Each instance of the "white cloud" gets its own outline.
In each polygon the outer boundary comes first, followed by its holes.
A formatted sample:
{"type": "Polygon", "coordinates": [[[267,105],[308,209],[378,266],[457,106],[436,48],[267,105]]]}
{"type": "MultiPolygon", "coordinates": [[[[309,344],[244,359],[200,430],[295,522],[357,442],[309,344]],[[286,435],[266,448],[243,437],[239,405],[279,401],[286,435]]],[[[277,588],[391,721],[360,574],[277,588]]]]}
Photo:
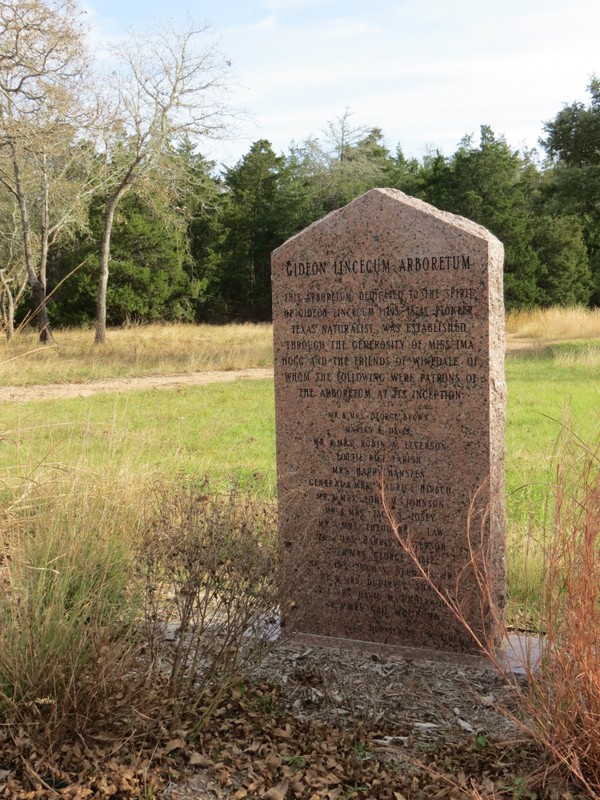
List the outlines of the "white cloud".
{"type": "Polygon", "coordinates": [[[331,4],[332,0],[265,0],[264,4],[269,10],[274,11],[301,10],[305,10],[317,6],[321,6],[331,4]]]}
{"type": "Polygon", "coordinates": [[[114,17],[101,15],[94,9],[90,3],[80,3],[81,7],[85,14],[89,32],[88,37],[89,46],[98,59],[105,60],[110,57],[109,47],[121,41],[125,38],[126,32],[114,17]]]}
{"type": "MultiPolygon", "coordinates": [[[[480,125],[487,124],[517,147],[525,138],[530,146],[535,145],[544,121],[553,117],[566,101],[587,100],[585,89],[592,71],[600,72],[597,37],[600,21],[600,4],[595,0],[452,0],[285,0],[204,0],[203,13],[213,17],[215,33],[221,35],[221,49],[231,59],[239,81],[235,99],[253,115],[238,149],[228,144],[229,159],[237,160],[254,138],[269,138],[278,152],[320,130],[347,107],[356,112],[356,124],[381,127],[392,148],[399,140],[407,154],[421,155],[428,142],[451,154],[464,133],[478,133],[480,125]]],[[[90,17],[98,42],[118,36],[128,25],[117,26],[118,0],[85,0],[89,7],[112,9],[112,17],[92,13],[90,17]]],[[[122,0],[123,12],[142,18],[155,0],[122,0]]],[[[165,14],[181,13],[193,0],[171,0],[165,14]]],[[[160,14],[153,5],[152,15],[160,14]]]]}
{"type": "Polygon", "coordinates": [[[334,19],[328,21],[324,26],[318,29],[315,33],[316,38],[321,39],[331,39],[351,37],[368,37],[380,34],[382,29],[366,20],[354,20],[334,19]]]}

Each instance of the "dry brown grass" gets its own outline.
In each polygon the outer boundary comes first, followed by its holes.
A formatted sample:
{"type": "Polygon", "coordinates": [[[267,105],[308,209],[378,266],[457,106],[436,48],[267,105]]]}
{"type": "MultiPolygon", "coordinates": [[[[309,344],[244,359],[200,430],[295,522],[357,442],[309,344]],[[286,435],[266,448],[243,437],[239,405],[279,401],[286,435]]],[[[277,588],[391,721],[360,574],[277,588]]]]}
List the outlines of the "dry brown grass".
{"type": "MultiPolygon", "coordinates": [[[[598,444],[588,445],[565,424],[556,459],[555,480],[548,490],[545,531],[538,545],[541,549],[541,601],[538,645],[541,652],[530,661],[527,648],[513,654],[527,677],[527,687],[522,685],[499,664],[524,712],[520,721],[531,736],[544,747],[554,763],[554,770],[565,774],[592,800],[600,799],[600,743],[598,737],[598,726],[600,719],[600,664],[598,658],[598,643],[600,639],[600,449],[598,444]]],[[[483,647],[494,658],[488,644],[483,647]]],[[[505,637],[509,630],[502,628],[505,637]]]]}
{"type": "Polygon", "coordinates": [[[600,640],[600,452],[597,446],[591,447],[574,437],[566,442],[558,460],[555,486],[550,499],[552,535],[547,537],[543,581],[543,605],[545,629],[544,653],[538,671],[529,673],[528,710],[533,723],[533,733],[551,752],[560,766],[567,769],[592,797],[600,798],[600,741],[597,734],[600,717],[600,665],[598,657],[598,644],[600,640]]]}
{"type": "Polygon", "coordinates": [[[600,338],[600,308],[592,309],[581,307],[564,308],[560,307],[553,308],[517,311],[508,312],[506,319],[506,333],[519,338],[542,340],[558,340],[587,339],[600,338]]]}
{"type": "Polygon", "coordinates": [[[491,564],[482,549],[471,549],[471,529],[466,532],[470,556],[465,570],[472,573],[479,590],[482,619],[491,613],[494,624],[489,638],[479,636],[465,613],[459,580],[454,594],[444,592],[435,583],[422,564],[411,537],[403,537],[383,494],[384,510],[399,544],[415,564],[422,578],[472,637],[474,643],[490,659],[511,689],[519,715],[507,708],[505,712],[545,749],[553,765],[548,774],[554,771],[565,775],[592,800],[600,800],[600,741],[597,734],[600,717],[600,663],[597,655],[600,638],[600,446],[588,446],[565,426],[565,435],[556,459],[556,479],[547,496],[547,529],[542,543],[541,582],[542,597],[539,635],[532,651],[525,638],[512,654],[528,681],[525,686],[511,671],[498,644],[508,641],[511,632],[491,592],[491,564]]]}
{"type": "Polygon", "coordinates": [[[0,344],[0,385],[22,385],[77,382],[110,378],[156,375],[172,375],[211,370],[233,370],[273,366],[272,327],[269,323],[255,324],[248,323],[222,326],[200,325],[153,325],[109,330],[106,345],[100,346],[93,345],[93,332],[88,329],[72,329],[55,332],[53,345],[39,346],[35,332],[21,332],[12,342],[0,344]]]}

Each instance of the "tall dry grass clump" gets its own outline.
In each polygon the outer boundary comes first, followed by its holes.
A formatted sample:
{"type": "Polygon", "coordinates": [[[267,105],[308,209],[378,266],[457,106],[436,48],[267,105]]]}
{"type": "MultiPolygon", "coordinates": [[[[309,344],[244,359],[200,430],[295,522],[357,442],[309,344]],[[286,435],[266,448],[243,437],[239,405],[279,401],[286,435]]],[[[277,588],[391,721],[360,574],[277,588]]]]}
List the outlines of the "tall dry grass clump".
{"type": "Polygon", "coordinates": [[[551,535],[546,537],[543,583],[543,607],[545,632],[542,657],[537,670],[528,669],[529,687],[527,707],[533,734],[547,746],[559,765],[564,766],[593,797],[600,798],[600,450],[590,448],[581,441],[573,440],[558,463],[554,491],[551,500],[552,518],[551,535]]]}
{"type": "Polygon", "coordinates": [[[579,307],[554,307],[543,309],[512,311],[507,314],[506,321],[506,333],[520,338],[542,339],[546,340],[600,338],[600,308],[591,308],[579,307]]]}
{"type": "Polygon", "coordinates": [[[267,323],[245,323],[220,326],[203,324],[151,325],[108,330],[106,344],[100,347],[93,344],[93,331],[85,329],[71,329],[55,331],[53,345],[39,347],[34,332],[24,331],[9,342],[0,343],[0,383],[7,385],[20,385],[70,382],[152,375],[174,375],[192,372],[218,370],[233,370],[273,366],[272,327],[267,323]]]}
{"type": "Polygon", "coordinates": [[[52,739],[66,730],[81,730],[119,696],[124,700],[122,675],[131,669],[135,652],[132,634],[137,605],[130,581],[132,562],[128,538],[122,535],[119,523],[125,521],[108,500],[72,475],[69,484],[53,482],[23,491],[14,503],[4,502],[1,516],[0,569],[0,714],[6,722],[35,723],[39,733],[52,739]]]}

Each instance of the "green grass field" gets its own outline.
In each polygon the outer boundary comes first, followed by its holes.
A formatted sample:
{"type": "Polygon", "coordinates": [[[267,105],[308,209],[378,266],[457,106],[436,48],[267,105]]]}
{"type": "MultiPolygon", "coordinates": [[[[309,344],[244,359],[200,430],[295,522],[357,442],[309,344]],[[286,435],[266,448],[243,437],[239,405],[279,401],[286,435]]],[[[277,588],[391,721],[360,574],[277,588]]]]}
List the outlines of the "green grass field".
{"type": "Polygon", "coordinates": [[[506,373],[508,389],[508,406],[506,439],[507,485],[512,521],[523,521],[530,515],[529,500],[534,501],[535,510],[539,511],[545,494],[544,488],[560,436],[565,436],[568,428],[587,442],[595,442],[600,434],[600,345],[595,348],[596,359],[590,357],[590,348],[582,349],[580,361],[576,359],[577,351],[567,344],[549,348],[537,354],[520,354],[507,358],[506,373]]]}
{"type": "Polygon", "coordinates": [[[559,463],[564,466],[565,455],[580,438],[593,449],[600,440],[600,349],[598,345],[575,348],[570,345],[557,345],[535,354],[519,354],[507,359],[506,369],[508,400],[506,438],[507,582],[514,616],[527,622],[538,615],[540,604],[540,588],[544,566],[543,557],[545,537],[552,532],[551,521],[556,472],[559,463]]]}
{"type": "Polygon", "coordinates": [[[243,381],[163,391],[153,390],[113,394],[99,394],[86,398],[22,403],[18,407],[0,404],[0,442],[4,471],[14,475],[46,475],[53,470],[65,474],[86,472],[91,481],[111,483],[120,481],[142,486],[160,479],[170,480],[179,477],[201,481],[206,474],[218,484],[234,481],[244,486],[254,485],[260,493],[273,495],[275,483],[273,381],[243,381]]]}

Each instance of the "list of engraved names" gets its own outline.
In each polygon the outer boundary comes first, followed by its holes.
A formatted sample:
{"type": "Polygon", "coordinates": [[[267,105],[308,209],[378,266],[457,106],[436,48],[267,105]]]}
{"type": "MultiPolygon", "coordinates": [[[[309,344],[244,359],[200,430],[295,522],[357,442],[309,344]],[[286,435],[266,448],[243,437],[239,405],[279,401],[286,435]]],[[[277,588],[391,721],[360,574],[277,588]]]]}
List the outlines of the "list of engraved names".
{"type": "MultiPolygon", "coordinates": [[[[323,584],[332,577],[336,587],[314,586],[331,612],[344,615],[348,629],[357,630],[352,614],[369,619],[365,636],[382,638],[401,636],[407,624],[439,621],[440,610],[420,581],[414,580],[418,573],[394,540],[382,508],[382,484],[402,533],[420,531],[416,543],[421,563],[430,570],[454,557],[453,544],[445,534],[446,522],[466,500],[440,468],[440,457],[448,448],[448,406],[460,406],[473,389],[481,389],[487,379],[487,367],[473,340],[474,311],[484,299],[472,276],[472,255],[463,253],[423,256],[289,260],[284,265],[288,281],[280,309],[282,332],[277,356],[285,384],[299,403],[322,403],[324,424],[304,445],[316,454],[302,479],[311,501],[320,507],[316,529],[308,533],[318,546],[307,550],[317,553],[325,543],[332,549],[332,576],[322,576],[323,584]],[[371,278],[349,288],[322,289],[331,277],[350,275],[371,278]],[[435,273],[452,272],[453,282],[435,286],[435,273]],[[314,289],[314,277],[319,278],[320,289],[314,289]]],[[[435,573],[438,580],[454,580],[454,574],[435,573]]],[[[315,557],[312,567],[319,574],[319,558],[315,557]]]]}

